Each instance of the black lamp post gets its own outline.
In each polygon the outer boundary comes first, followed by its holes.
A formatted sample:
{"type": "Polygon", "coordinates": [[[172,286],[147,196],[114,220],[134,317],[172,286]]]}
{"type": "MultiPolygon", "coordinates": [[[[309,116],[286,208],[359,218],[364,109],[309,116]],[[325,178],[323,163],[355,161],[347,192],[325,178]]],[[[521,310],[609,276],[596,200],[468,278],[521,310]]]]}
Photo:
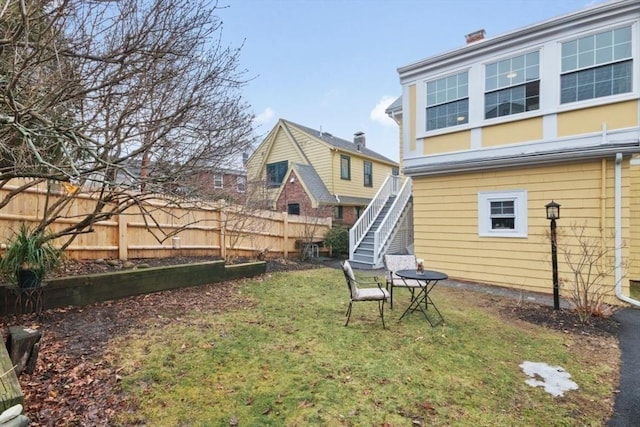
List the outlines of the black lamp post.
{"type": "Polygon", "coordinates": [[[559,310],[560,306],[559,301],[559,282],[558,277],[557,254],[556,225],[556,220],[560,218],[560,205],[556,203],[552,200],[551,202],[545,205],[547,219],[551,221],[550,225],[551,229],[551,241],[552,259],[553,281],[554,305],[554,310],[559,310]]]}

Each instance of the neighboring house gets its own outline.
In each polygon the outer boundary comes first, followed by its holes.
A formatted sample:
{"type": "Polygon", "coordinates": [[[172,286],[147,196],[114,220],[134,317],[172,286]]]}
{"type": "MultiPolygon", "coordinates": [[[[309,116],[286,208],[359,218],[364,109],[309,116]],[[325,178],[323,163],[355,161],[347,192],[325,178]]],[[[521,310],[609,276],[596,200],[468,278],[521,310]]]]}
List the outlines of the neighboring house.
{"type": "MultiPolygon", "coordinates": [[[[640,280],[640,156],[640,1],[634,0],[605,2],[494,37],[484,38],[484,30],[469,35],[467,45],[398,68],[403,95],[386,110],[400,125],[401,172],[413,180],[413,210],[415,254],[426,261],[427,268],[444,271],[453,278],[552,293],[552,279],[549,232],[550,224],[545,215],[545,205],[553,200],[562,206],[558,228],[581,227],[604,248],[610,248],[615,270],[605,278],[611,294],[627,301],[630,280],[640,280]]],[[[570,277],[570,270],[560,253],[559,262],[561,277],[570,277]]]]}
{"type": "Polygon", "coordinates": [[[271,209],[288,212],[289,214],[327,217],[331,215],[337,222],[352,225],[362,213],[384,180],[393,173],[398,174],[397,163],[367,148],[364,134],[360,132],[356,133],[352,142],[335,137],[328,133],[313,129],[280,119],[264,140],[247,160],[247,171],[249,182],[251,199],[262,198],[271,209]]]}
{"type": "Polygon", "coordinates": [[[232,203],[244,204],[246,200],[247,188],[247,176],[245,171],[237,169],[220,168],[206,173],[202,173],[197,176],[195,180],[199,189],[199,196],[206,199],[215,200],[224,199],[232,203]]]}

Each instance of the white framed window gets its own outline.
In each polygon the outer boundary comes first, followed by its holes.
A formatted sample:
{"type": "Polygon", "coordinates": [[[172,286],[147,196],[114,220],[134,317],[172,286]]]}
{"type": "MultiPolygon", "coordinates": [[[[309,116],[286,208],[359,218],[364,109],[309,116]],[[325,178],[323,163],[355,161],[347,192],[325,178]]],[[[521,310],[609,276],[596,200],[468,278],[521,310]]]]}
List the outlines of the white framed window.
{"type": "Polygon", "coordinates": [[[632,92],[633,60],[632,31],[631,26],[615,29],[583,37],[562,44],[561,104],[632,92]]]}
{"type": "Polygon", "coordinates": [[[513,190],[509,191],[478,192],[478,232],[480,237],[503,237],[526,238],[528,234],[527,205],[527,190],[513,190]]]}
{"type": "Polygon", "coordinates": [[[237,191],[240,193],[244,193],[246,190],[246,177],[244,176],[237,176],[237,191]]]}
{"type": "Polygon", "coordinates": [[[505,59],[500,61],[487,64],[485,68],[485,119],[500,117],[539,109],[540,103],[540,92],[539,51],[529,53],[505,59]]]}
{"type": "Polygon", "coordinates": [[[221,173],[215,173],[214,176],[214,188],[223,188],[223,174],[221,173]]]}
{"type": "Polygon", "coordinates": [[[429,131],[468,123],[469,109],[468,78],[468,71],[431,81],[426,83],[426,130],[429,131]]]}

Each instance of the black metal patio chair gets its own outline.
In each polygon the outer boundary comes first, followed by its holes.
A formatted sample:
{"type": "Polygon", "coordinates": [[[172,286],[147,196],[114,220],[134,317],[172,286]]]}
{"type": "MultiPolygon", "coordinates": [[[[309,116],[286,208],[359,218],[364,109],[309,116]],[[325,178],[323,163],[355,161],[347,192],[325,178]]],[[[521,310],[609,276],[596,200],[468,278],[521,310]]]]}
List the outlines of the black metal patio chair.
{"type": "Polygon", "coordinates": [[[389,297],[389,292],[383,287],[384,286],[373,277],[372,276],[373,282],[366,282],[356,279],[352,269],[348,261],[344,261],[342,265],[343,272],[350,292],[350,303],[346,314],[347,318],[345,325],[346,327],[349,322],[354,302],[369,301],[374,301],[378,302],[378,308],[382,320],[383,328],[387,328],[384,321],[384,304],[389,297]],[[376,283],[377,287],[358,287],[361,285],[367,285],[376,283]]]}

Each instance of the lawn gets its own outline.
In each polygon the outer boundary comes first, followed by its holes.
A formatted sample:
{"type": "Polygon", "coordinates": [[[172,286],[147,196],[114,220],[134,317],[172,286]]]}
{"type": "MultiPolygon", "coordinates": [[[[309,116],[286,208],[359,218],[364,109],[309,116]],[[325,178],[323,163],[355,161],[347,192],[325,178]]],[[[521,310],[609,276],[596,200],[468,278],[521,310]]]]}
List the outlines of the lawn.
{"type": "Polygon", "coordinates": [[[342,271],[324,268],[273,274],[241,284],[236,296],[242,304],[221,312],[196,311],[176,315],[170,326],[141,328],[110,343],[110,352],[122,378],[121,385],[133,408],[117,417],[122,425],[142,424],[157,426],[397,426],[436,425],[484,426],[563,425],[603,425],[611,414],[612,401],[617,383],[619,355],[615,338],[600,340],[550,330],[512,318],[507,307],[518,302],[441,286],[432,295],[447,323],[432,329],[418,311],[397,322],[409,295],[400,290],[394,293],[394,311],[386,310],[388,328],[383,330],[375,303],[356,303],[348,328],[343,326],[349,299],[342,271]],[[580,387],[559,398],[528,385],[519,365],[524,361],[542,362],[562,366],[580,387]]]}

